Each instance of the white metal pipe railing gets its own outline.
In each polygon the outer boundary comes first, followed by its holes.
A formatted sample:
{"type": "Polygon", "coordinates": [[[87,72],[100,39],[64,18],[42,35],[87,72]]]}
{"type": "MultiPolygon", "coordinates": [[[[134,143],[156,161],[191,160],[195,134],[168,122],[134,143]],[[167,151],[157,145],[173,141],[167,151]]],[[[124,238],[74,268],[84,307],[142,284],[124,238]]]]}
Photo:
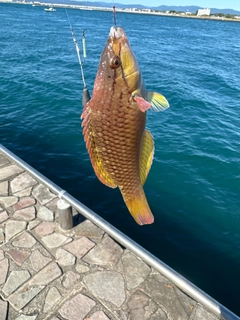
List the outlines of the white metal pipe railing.
{"type": "Polygon", "coordinates": [[[182,276],[163,262],[142,247],[91,210],[64,190],[48,179],[29,165],[6,148],[0,144],[0,150],[7,156],[27,171],[39,181],[49,188],[52,191],[58,195],[58,197],[66,201],[80,213],[95,224],[123,246],[133,252],[150,266],[155,269],[172,282],[180,289],[221,319],[224,320],[240,320],[240,318],[218,302],[182,276]]]}

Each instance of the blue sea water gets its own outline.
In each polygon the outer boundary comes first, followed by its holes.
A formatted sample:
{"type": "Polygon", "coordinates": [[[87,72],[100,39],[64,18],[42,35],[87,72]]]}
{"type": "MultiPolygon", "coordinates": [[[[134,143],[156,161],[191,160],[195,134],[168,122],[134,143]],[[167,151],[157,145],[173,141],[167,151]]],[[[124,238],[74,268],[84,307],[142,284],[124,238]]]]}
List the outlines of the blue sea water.
{"type": "MultiPolygon", "coordinates": [[[[2,144],[123,232],[238,315],[240,315],[240,196],[240,53],[240,23],[233,22],[201,20],[121,13],[117,13],[117,22],[125,29],[142,71],[147,88],[164,94],[172,107],[163,113],[148,113],[147,127],[152,132],[155,142],[155,159],[144,189],[155,218],[155,224],[141,227],[136,224],[126,209],[119,191],[108,188],[100,183],[94,175],[85,146],[79,117],[82,111],[81,100],[83,86],[79,66],[66,15],[65,9],[59,9],[54,13],[46,13],[41,7],[13,4],[0,4],[0,140],[2,144]]],[[[84,67],[87,85],[91,92],[101,52],[106,42],[109,30],[113,23],[112,13],[107,12],[74,10],[68,9],[68,14],[80,44],[82,28],[85,30],[88,57],[84,67]]]]}

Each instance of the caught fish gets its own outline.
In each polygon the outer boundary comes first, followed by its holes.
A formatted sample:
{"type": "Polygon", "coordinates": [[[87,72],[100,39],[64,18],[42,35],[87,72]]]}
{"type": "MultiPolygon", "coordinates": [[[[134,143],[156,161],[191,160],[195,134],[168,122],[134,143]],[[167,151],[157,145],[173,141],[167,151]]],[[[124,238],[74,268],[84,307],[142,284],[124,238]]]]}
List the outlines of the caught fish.
{"type": "Polygon", "coordinates": [[[81,117],[84,137],[94,171],[100,181],[109,187],[114,188],[119,188],[125,203],[129,211],[135,220],[139,225],[154,223],[154,218],[148,204],[143,188],[152,163],[154,151],[154,142],[150,132],[145,129],[146,119],[146,110],[151,109],[157,111],[161,111],[167,109],[169,105],[165,97],[158,93],[146,91],[140,70],[136,59],[132,51],[127,37],[124,31],[121,27],[112,27],[105,47],[101,55],[98,70],[95,81],[92,98],[85,106],[81,117]]]}

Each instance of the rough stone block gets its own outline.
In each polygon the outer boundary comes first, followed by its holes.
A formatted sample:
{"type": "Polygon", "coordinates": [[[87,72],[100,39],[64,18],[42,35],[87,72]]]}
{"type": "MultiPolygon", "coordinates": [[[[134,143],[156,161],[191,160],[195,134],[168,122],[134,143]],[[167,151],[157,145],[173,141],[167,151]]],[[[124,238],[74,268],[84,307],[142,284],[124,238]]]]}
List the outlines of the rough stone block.
{"type": "Polygon", "coordinates": [[[0,179],[3,180],[8,179],[13,176],[17,174],[19,174],[23,172],[24,170],[16,165],[9,165],[11,166],[4,167],[0,169],[0,179]]]}
{"type": "Polygon", "coordinates": [[[5,283],[9,267],[9,262],[7,258],[6,258],[0,261],[0,285],[4,283],[5,283]]]}
{"type": "Polygon", "coordinates": [[[3,181],[5,182],[1,182],[0,185],[0,196],[8,196],[8,181],[3,181]]]}
{"type": "Polygon", "coordinates": [[[0,200],[0,204],[5,208],[7,208],[17,203],[18,201],[18,197],[14,196],[8,196],[2,197],[1,195],[0,200]]]}
{"type": "Polygon", "coordinates": [[[21,200],[17,202],[13,207],[14,211],[16,211],[27,207],[32,206],[36,203],[36,200],[34,198],[30,197],[24,197],[20,199],[21,200]]]}
{"type": "Polygon", "coordinates": [[[43,311],[45,313],[49,311],[49,310],[53,308],[56,303],[61,299],[61,295],[56,287],[51,287],[48,292],[46,296],[43,311]]]}
{"type": "Polygon", "coordinates": [[[38,272],[40,270],[46,266],[46,265],[52,261],[53,260],[45,256],[38,250],[34,250],[31,254],[30,259],[29,257],[32,266],[34,270],[38,272]]]}
{"type": "Polygon", "coordinates": [[[12,245],[16,247],[28,248],[32,248],[36,243],[36,242],[35,238],[28,233],[29,232],[25,232],[22,234],[12,242],[12,245]]]}
{"type": "Polygon", "coordinates": [[[5,295],[8,296],[14,292],[16,290],[25,282],[30,278],[30,274],[27,270],[23,270],[17,271],[13,270],[10,274],[2,290],[5,295]]]}
{"type": "Polygon", "coordinates": [[[101,242],[94,247],[91,251],[84,256],[83,260],[90,264],[94,264],[102,266],[107,266],[107,267],[115,265],[116,263],[120,258],[123,252],[123,249],[113,240],[107,235],[106,235],[101,242]]]}
{"type": "Polygon", "coordinates": [[[0,319],[3,320],[7,320],[8,318],[8,303],[7,301],[3,301],[0,297],[0,319]]]}
{"type": "Polygon", "coordinates": [[[91,299],[82,294],[79,293],[79,294],[75,296],[68,301],[64,303],[64,305],[60,308],[59,312],[61,316],[68,320],[77,320],[84,319],[84,318],[91,310],[95,305],[97,303],[91,299]]]}
{"type": "Polygon", "coordinates": [[[26,229],[27,223],[24,221],[16,221],[10,220],[6,222],[5,230],[6,240],[7,241],[8,241],[13,237],[19,233],[26,229]]]}
{"type": "Polygon", "coordinates": [[[70,243],[64,246],[64,250],[65,249],[73,254],[79,259],[80,259],[91,249],[95,246],[95,243],[91,241],[87,238],[85,237],[83,237],[70,243]]]}
{"type": "Polygon", "coordinates": [[[83,236],[91,238],[102,238],[104,231],[95,225],[89,220],[86,220],[84,221],[75,227],[75,235],[78,236],[83,236]]]}
{"type": "Polygon", "coordinates": [[[127,289],[131,290],[137,287],[147,278],[151,271],[151,268],[144,262],[131,253],[126,253],[121,257],[123,268],[123,275],[126,281],[127,289]]]}
{"type": "Polygon", "coordinates": [[[94,273],[87,275],[83,278],[84,282],[90,291],[95,296],[99,299],[102,299],[115,305],[119,307],[124,303],[125,299],[125,294],[124,281],[122,276],[120,273],[113,271],[99,271],[94,273]]]}
{"type": "Polygon", "coordinates": [[[45,246],[46,246],[51,249],[59,247],[63,245],[72,241],[72,239],[64,235],[56,233],[54,233],[43,237],[42,240],[45,246]]]}
{"type": "Polygon", "coordinates": [[[12,180],[10,184],[12,192],[13,193],[15,193],[26,189],[30,187],[32,187],[38,183],[36,180],[31,177],[29,173],[25,172],[23,173],[12,180]]]}
{"type": "Polygon", "coordinates": [[[40,184],[34,188],[32,192],[33,196],[38,200],[41,205],[44,205],[51,201],[55,198],[56,198],[56,195],[55,195],[49,191],[49,189],[41,184],[40,184]]]}
{"type": "Polygon", "coordinates": [[[30,252],[21,250],[17,249],[19,250],[10,249],[12,250],[7,251],[7,253],[14,262],[19,266],[21,266],[26,259],[27,259],[30,254],[30,252]]]}

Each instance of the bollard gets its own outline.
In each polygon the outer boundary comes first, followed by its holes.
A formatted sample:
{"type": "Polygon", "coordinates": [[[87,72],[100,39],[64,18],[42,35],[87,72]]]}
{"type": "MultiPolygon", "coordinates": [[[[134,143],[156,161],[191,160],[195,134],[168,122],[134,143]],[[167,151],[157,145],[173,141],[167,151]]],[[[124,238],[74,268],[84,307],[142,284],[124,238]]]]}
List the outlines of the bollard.
{"type": "Polygon", "coordinates": [[[60,198],[57,203],[59,219],[60,228],[64,230],[70,230],[73,226],[72,209],[72,208],[65,200],[61,199],[60,198]]]}

